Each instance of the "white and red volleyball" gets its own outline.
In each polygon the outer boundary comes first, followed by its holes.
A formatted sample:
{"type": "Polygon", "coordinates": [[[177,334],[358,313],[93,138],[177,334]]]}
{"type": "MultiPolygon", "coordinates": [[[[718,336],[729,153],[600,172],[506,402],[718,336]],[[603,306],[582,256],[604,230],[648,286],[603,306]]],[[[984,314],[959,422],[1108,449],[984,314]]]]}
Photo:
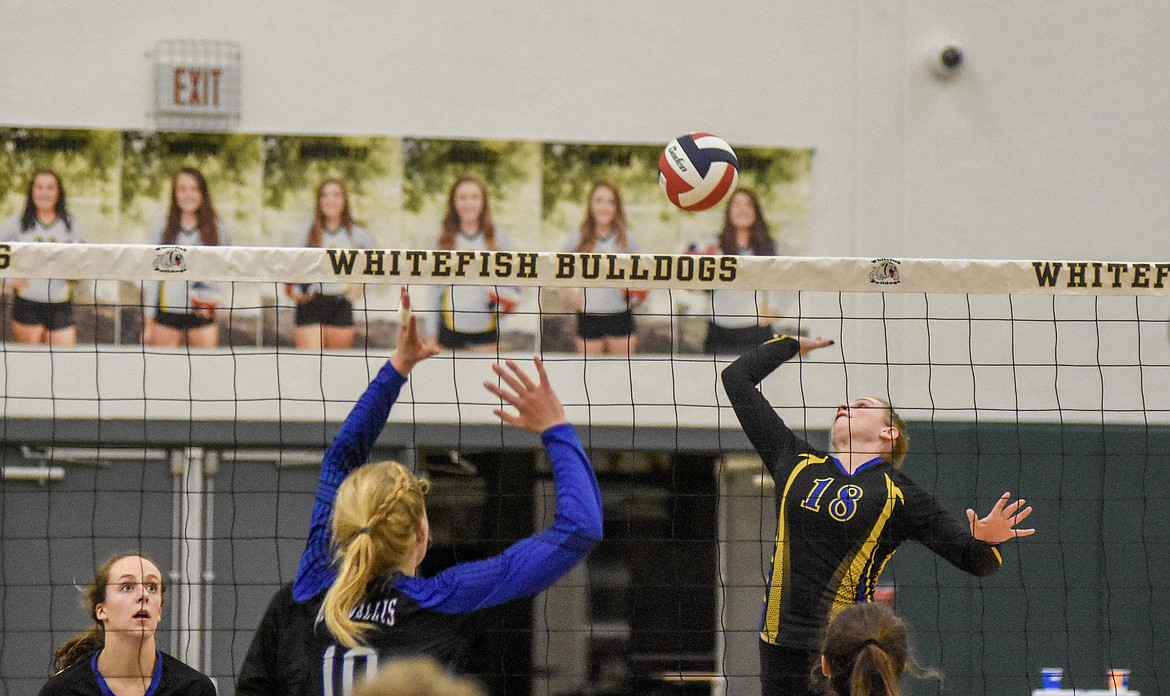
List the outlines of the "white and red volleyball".
{"type": "Polygon", "coordinates": [[[703,211],[721,203],[735,187],[738,180],[738,161],[732,148],[723,140],[709,133],[697,132],[678,137],[666,146],[659,160],[659,182],[671,203],[686,211],[703,211]]]}

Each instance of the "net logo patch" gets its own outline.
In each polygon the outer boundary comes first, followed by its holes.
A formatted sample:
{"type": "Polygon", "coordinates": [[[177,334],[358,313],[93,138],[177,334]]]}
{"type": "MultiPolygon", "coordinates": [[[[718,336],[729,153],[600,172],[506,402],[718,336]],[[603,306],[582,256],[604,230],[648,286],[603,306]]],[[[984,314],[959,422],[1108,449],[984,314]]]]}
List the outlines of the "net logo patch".
{"type": "Polygon", "coordinates": [[[869,280],[872,284],[883,285],[895,285],[901,282],[899,267],[900,261],[894,259],[882,258],[872,260],[873,267],[869,274],[869,280]]]}
{"type": "Polygon", "coordinates": [[[185,273],[188,269],[184,255],[186,251],[185,247],[175,246],[161,246],[156,248],[157,254],[153,262],[153,269],[158,272],[169,273],[185,273]]]}

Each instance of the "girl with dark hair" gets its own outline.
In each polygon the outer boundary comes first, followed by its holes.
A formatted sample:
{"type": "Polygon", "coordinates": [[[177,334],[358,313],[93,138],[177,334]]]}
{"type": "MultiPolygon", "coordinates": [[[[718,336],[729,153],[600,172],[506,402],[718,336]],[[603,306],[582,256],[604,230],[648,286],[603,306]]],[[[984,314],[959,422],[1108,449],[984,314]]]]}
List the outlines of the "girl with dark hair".
{"type": "MultiPolygon", "coordinates": [[[[792,300],[781,293],[734,290],[714,290],[707,292],[708,331],[704,346],[706,352],[718,355],[739,355],[773,336],[772,324],[780,315],[781,305],[787,305],[792,300]]],[[[688,253],[752,256],[774,256],[783,254],[772,235],[758,197],[751,189],[740,187],[733,192],[726,206],[722,230],[718,236],[688,247],[688,253]]]]}
{"type": "Polygon", "coordinates": [[[141,694],[153,696],[214,696],[215,690],[209,678],[160,650],[156,647],[156,631],[161,618],[164,587],[162,573],[154,562],[136,553],[112,556],[99,568],[86,592],[86,609],[95,623],[86,631],[62,644],[54,654],[53,663],[57,673],[40,690],[40,696],[107,696],[111,694],[141,694]]]}
{"type": "MultiPolygon", "coordinates": [[[[339,283],[312,283],[308,284],[290,284],[286,286],[289,296],[297,303],[294,336],[295,346],[300,349],[347,349],[353,346],[356,333],[353,305],[362,295],[362,286],[339,283]]],[[[327,177],[319,186],[316,193],[316,209],[313,220],[304,233],[299,235],[293,245],[320,248],[364,249],[374,247],[368,232],[354,221],[346,188],[341,180],[327,177]]]]}
{"type": "MultiPolygon", "coordinates": [[[[144,313],[143,341],[147,346],[180,347],[185,341],[188,346],[205,348],[219,346],[219,332],[215,317],[221,294],[218,284],[208,281],[165,280],[144,283],[143,309],[144,313]]],[[[167,216],[152,244],[164,246],[230,246],[230,239],[213,206],[207,182],[199,170],[192,167],[184,167],[177,172],[173,180],[171,200],[167,216]]]]}
{"type": "MultiPolygon", "coordinates": [[[[11,321],[12,336],[17,342],[62,345],[76,344],[77,334],[72,301],[73,284],[70,280],[36,278],[13,278],[7,282],[14,288],[11,321]]],[[[52,170],[40,169],[31,177],[22,211],[17,213],[0,227],[0,242],[33,242],[80,243],[84,241],[67,208],[65,191],[59,176],[52,170]]]]}
{"type": "Polygon", "coordinates": [[[428,655],[451,667],[458,666],[462,650],[482,618],[482,610],[543,591],[580,561],[602,539],[601,495],[589,461],[539,358],[535,358],[535,379],[511,361],[493,366],[500,383],[484,382],[485,389],[515,410],[498,408],[493,411],[505,424],[541,435],[556,488],[555,521],[550,527],[512,545],[498,556],[455,565],[430,578],[419,576],[419,567],[428,549],[430,530],[425,498],[430,483],[397,462],[365,463],[413,366],[439,352],[421,340],[405,288],[401,300],[409,315],[400,328],[396,350],[355,405],[325,455],[310,522],[309,535],[290,594],[282,593],[273,601],[243,665],[237,694],[352,695],[356,676],[374,673],[381,662],[400,656],[428,655]]]}
{"type": "Polygon", "coordinates": [[[1005,493],[982,520],[969,508],[965,524],[944,509],[931,493],[921,487],[900,470],[910,442],[906,425],[887,400],[863,396],[838,406],[830,431],[831,452],[816,448],[790,430],[756,386],[787,360],[834,344],[828,339],[783,336],[756,347],[728,366],[721,375],[725,391],[745,432],[774,480],[778,521],[761,622],[760,643],[762,693],[766,696],[811,694],[808,677],[818,653],[820,633],[831,618],[855,602],[872,602],[881,572],[903,541],[916,540],[961,570],[981,577],[997,572],[1002,562],[999,545],[1009,540],[1034,534],[1034,530],[1015,527],[1032,513],[1022,499],[1010,503],[1011,493],[1005,493]]]}
{"type": "MultiPolygon", "coordinates": [[[[514,311],[519,302],[520,294],[517,288],[497,286],[432,286],[430,311],[437,325],[433,333],[438,344],[444,348],[488,351],[496,349],[499,339],[499,317],[514,311]]],[[[446,209],[437,243],[437,249],[448,250],[493,251],[512,248],[509,239],[493,222],[486,183],[476,175],[468,174],[460,177],[453,183],[448,193],[446,209]]]]}
{"type": "MultiPolygon", "coordinates": [[[[569,289],[569,295],[577,310],[577,351],[586,354],[632,355],[636,352],[637,338],[633,310],[645,301],[648,291],[614,288],[569,289]]],[[[599,180],[592,185],[587,200],[586,214],[577,234],[564,245],[563,251],[573,253],[637,253],[637,248],[630,236],[620,193],[616,185],[609,181],[599,180]]]]}
{"type": "Polygon", "coordinates": [[[826,677],[829,696],[900,696],[900,678],[913,663],[905,623],[886,607],[876,604],[855,604],[844,609],[834,617],[827,628],[822,642],[820,672],[826,677]]]}

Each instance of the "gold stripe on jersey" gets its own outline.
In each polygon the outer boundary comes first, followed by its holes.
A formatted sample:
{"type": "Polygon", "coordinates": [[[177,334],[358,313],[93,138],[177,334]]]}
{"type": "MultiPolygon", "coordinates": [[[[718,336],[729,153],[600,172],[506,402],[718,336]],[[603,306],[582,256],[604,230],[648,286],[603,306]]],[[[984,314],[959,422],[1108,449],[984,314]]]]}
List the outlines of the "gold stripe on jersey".
{"type": "MultiPolygon", "coordinates": [[[[450,331],[458,333],[463,333],[455,328],[454,310],[452,305],[450,288],[442,294],[442,304],[441,313],[445,325],[450,331]]],[[[484,333],[492,331],[496,329],[497,315],[493,310],[489,315],[488,327],[481,332],[484,333]]]]}
{"type": "Polygon", "coordinates": [[[451,306],[451,293],[449,288],[441,294],[441,314],[445,325],[449,330],[454,331],[454,318],[451,306]]]}
{"type": "MultiPolygon", "coordinates": [[[[905,503],[903,493],[893,482],[889,475],[885,474],[887,493],[886,502],[881,513],[875,521],[868,537],[851,559],[846,559],[838,569],[834,575],[839,581],[828,619],[830,621],[843,609],[858,601],[857,587],[860,581],[867,573],[868,568],[869,583],[880,574],[880,570],[876,573],[872,573],[871,565],[878,547],[878,541],[898,502],[905,503]]],[[[883,569],[889,557],[882,562],[883,569]]],[[[867,596],[871,590],[866,589],[867,596]]]]}
{"type": "Polygon", "coordinates": [[[780,497],[775,544],[769,588],[765,600],[765,618],[761,638],[770,643],[775,643],[780,628],[781,600],[784,582],[784,575],[788,559],[788,547],[786,529],[786,516],[789,491],[795,479],[808,465],[825,463],[829,458],[806,454],[798,463],[789,475],[784,487],[783,493],[780,497]]]}

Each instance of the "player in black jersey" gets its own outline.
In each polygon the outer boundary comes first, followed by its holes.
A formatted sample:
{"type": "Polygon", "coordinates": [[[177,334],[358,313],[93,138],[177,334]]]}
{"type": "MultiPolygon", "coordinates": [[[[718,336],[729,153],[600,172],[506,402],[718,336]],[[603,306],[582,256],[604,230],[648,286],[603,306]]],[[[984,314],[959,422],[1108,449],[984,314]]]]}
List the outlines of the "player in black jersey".
{"type": "Polygon", "coordinates": [[[880,574],[902,541],[917,540],[961,570],[980,576],[996,572],[1002,561],[997,545],[1014,537],[1031,535],[1035,530],[1014,528],[1032,511],[1005,493],[982,520],[970,509],[966,525],[946,511],[929,492],[917,485],[898,468],[909,444],[905,424],[886,401],[866,396],[839,406],[831,428],[832,455],[813,447],[790,430],[755,386],[785,361],[834,343],[826,339],[780,337],[767,342],[736,360],[723,371],[723,385],[743,428],[775,482],[778,521],[761,627],[761,680],[765,696],[812,694],[809,676],[818,652],[819,635],[832,616],[854,603],[871,601],[880,574]]]}
{"type": "Polygon", "coordinates": [[[161,616],[163,590],[162,573],[152,561],[139,555],[127,554],[112,557],[100,567],[87,591],[88,608],[96,624],[88,630],[64,643],[54,654],[54,667],[61,670],[40,689],[39,696],[109,696],[116,693],[142,693],[146,696],[215,696],[215,689],[209,678],[178,660],[158,650],[155,638],[161,616]]]}
{"type": "MultiPolygon", "coordinates": [[[[503,385],[485,382],[488,391],[516,410],[494,410],[506,424],[539,434],[548,454],[556,491],[556,511],[553,525],[510,546],[498,556],[453,566],[430,578],[416,573],[427,549],[430,529],[424,500],[430,484],[396,462],[365,462],[412,367],[439,351],[420,340],[415,317],[409,315],[400,330],[396,350],[356,404],[324,456],[308,537],[293,586],[275,597],[254,640],[237,685],[237,694],[280,694],[284,696],[351,696],[356,683],[376,673],[380,663],[399,656],[427,655],[454,667],[481,610],[541,592],[581,560],[602,536],[601,494],[590,464],[539,359],[535,359],[535,380],[511,361],[493,367],[503,385]]],[[[403,293],[403,303],[409,309],[409,296],[403,293]]]]}

